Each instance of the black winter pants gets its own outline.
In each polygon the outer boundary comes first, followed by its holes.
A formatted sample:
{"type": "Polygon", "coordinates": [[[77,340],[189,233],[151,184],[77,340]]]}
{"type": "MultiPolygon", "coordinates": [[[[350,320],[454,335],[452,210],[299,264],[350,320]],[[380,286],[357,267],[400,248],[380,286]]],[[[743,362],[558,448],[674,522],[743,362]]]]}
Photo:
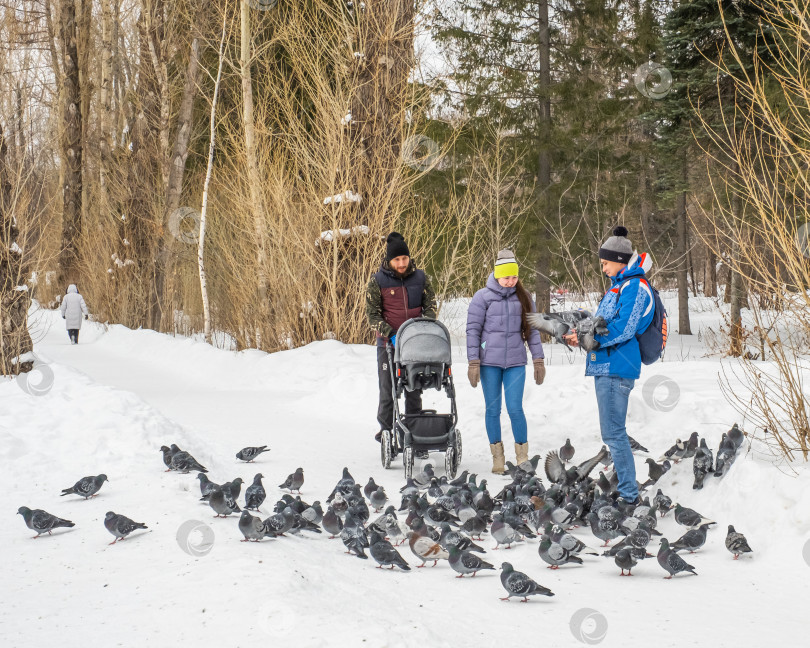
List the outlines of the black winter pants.
{"type": "Polygon", "coordinates": [[[69,338],[73,344],[78,344],[79,330],[80,329],[68,329],[69,338]]]}
{"type": "MultiPolygon", "coordinates": [[[[377,418],[381,429],[391,430],[393,426],[394,406],[392,392],[392,386],[388,355],[385,347],[377,346],[377,353],[378,374],[379,382],[379,402],[377,418]]],[[[421,391],[405,392],[405,414],[418,414],[422,408],[421,391]]]]}

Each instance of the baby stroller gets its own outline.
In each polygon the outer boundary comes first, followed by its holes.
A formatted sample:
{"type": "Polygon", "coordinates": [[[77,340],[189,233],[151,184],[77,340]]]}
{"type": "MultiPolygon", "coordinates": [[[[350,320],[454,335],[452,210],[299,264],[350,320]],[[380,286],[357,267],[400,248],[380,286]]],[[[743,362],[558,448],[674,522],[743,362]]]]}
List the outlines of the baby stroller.
{"type": "Polygon", "coordinates": [[[391,431],[384,430],[381,441],[381,458],[383,467],[388,468],[392,460],[398,453],[402,452],[406,479],[412,476],[415,452],[441,451],[445,453],[445,466],[447,477],[454,478],[462,457],[462,444],[460,432],[456,429],[457,415],[455,396],[451,367],[451,348],[450,335],[446,327],[438,321],[425,318],[413,318],[405,322],[398,330],[395,350],[387,344],[388,362],[392,378],[392,391],[394,403],[394,419],[391,431]],[[424,390],[430,388],[445,391],[451,403],[451,414],[439,414],[434,410],[423,410],[418,414],[400,414],[399,399],[404,389],[409,392],[419,389],[424,390]]]}

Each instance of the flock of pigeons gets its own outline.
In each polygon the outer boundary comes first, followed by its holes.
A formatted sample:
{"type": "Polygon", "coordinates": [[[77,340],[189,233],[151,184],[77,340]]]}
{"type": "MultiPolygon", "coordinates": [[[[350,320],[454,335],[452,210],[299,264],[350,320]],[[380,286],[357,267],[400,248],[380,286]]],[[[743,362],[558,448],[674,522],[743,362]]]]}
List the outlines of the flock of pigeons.
{"type": "MultiPolygon", "coordinates": [[[[259,472],[245,490],[243,508],[238,505],[243,483],[241,477],[219,485],[208,478],[207,469],[189,453],[174,445],[160,447],[167,472],[198,473],[201,498],[219,518],[239,514],[238,527],[245,543],[305,532],[328,533],[330,538],[340,538],[348,553],[367,560],[369,553],[381,568],[411,570],[397,547],[406,543],[421,568],[444,559],[460,578],[496,568],[482,557],[487,551],[477,543],[488,532],[498,548],[538,537],[538,555],[552,569],[583,562],[581,555],[600,555],[569,531],[586,525],[607,550],[601,555],[612,557],[622,576],[631,574],[638,562],[653,555],[646,550],[653,536],[660,536],[657,561],[670,577],[682,572],[697,573],[678,552],[694,553],[706,544],[709,528],[717,522],[674,502],[659,489],[651,498],[651,488],[673,464],[692,458],[695,488],[702,488],[706,475],[724,476],[731,467],[745,435],[736,424],[723,436],[716,458],[696,432],[685,443],[679,439],[657,462],[648,458],[649,479],[639,485],[643,498],[635,505],[618,496],[616,471],[605,472],[613,461],[604,445],[597,455],[577,465],[571,463],[576,451],[569,440],[557,451],[548,452],[543,465],[548,487],[537,473],[540,454],[517,466],[506,462],[511,481],[493,496],[488,489],[487,480],[465,471],[452,481],[435,474],[430,463],[400,489],[400,507],[390,504],[388,494],[371,477],[362,488],[346,468],[322,507],[320,500],[309,504],[300,498],[305,474],[300,467],[278,487],[288,491],[273,505],[273,513],[263,519],[249,511],[260,513],[267,495],[259,472]],[[671,544],[656,528],[659,518],[674,510],[674,520],[687,530],[671,544]],[[597,478],[590,476],[601,463],[597,478]]],[[[525,602],[532,595],[554,596],[550,590],[503,561],[499,578],[507,594],[502,600],[519,597],[525,602]]],[[[27,526],[38,535],[75,524],[42,510],[19,507],[27,526]]],[[[103,523],[116,542],[147,526],[110,510],[103,523]]],[[[88,499],[94,497],[107,480],[106,474],[85,477],[62,491],[62,496],[74,494],[88,499]]],[[[735,558],[752,551],[743,535],[729,525],[725,545],[735,558]]],[[[252,463],[268,446],[244,447],[235,457],[252,463]]],[[[636,441],[633,447],[644,450],[636,441]]]]}

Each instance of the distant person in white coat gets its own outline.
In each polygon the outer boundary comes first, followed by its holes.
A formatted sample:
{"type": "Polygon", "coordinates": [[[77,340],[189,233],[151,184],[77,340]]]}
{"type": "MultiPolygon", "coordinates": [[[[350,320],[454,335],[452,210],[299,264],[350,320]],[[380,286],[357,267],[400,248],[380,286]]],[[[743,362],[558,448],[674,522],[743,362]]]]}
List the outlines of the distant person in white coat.
{"type": "Polygon", "coordinates": [[[66,322],[66,328],[72,344],[78,344],[78,337],[82,322],[82,314],[86,320],[88,317],[88,310],[84,299],[78,291],[76,284],[70,284],[64,297],[61,304],[61,313],[66,322]]]}

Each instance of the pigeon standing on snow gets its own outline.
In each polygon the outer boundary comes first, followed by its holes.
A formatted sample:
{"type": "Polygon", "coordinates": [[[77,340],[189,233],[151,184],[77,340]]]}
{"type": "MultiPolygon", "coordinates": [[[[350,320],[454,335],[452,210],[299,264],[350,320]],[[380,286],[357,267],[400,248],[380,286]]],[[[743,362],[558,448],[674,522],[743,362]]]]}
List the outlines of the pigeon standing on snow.
{"type": "Polygon", "coordinates": [[[697,450],[698,446],[698,432],[693,432],[687,442],[685,451],[682,457],[684,459],[692,458],[695,454],[697,450]]]}
{"type": "Polygon", "coordinates": [[[548,564],[550,569],[558,569],[560,565],[571,563],[582,564],[582,559],[570,552],[559,544],[555,543],[547,536],[543,536],[539,545],[538,552],[542,560],[548,564]]]}
{"type": "Polygon", "coordinates": [[[728,533],[725,542],[726,549],[734,555],[734,559],[737,560],[741,554],[753,552],[743,534],[736,531],[733,525],[728,525],[728,533]]]}
{"type": "Polygon", "coordinates": [[[71,521],[57,517],[43,510],[39,509],[32,510],[27,507],[23,506],[19,508],[17,513],[23,516],[24,521],[28,528],[37,532],[35,538],[44,533],[50,534],[53,529],[64,527],[72,527],[76,525],[71,521]]]}
{"type": "Polygon", "coordinates": [[[341,519],[337,514],[334,509],[330,506],[324,514],[323,516],[322,523],[323,528],[330,534],[330,539],[332,539],[339,536],[343,528],[343,524],[341,519]]]}
{"type": "Polygon", "coordinates": [[[180,450],[176,445],[172,444],[171,448],[172,452],[170,463],[170,469],[186,474],[191,471],[207,473],[209,471],[203,466],[188,452],[180,450]]]}
{"type": "Polygon", "coordinates": [[[666,538],[662,538],[660,542],[660,547],[657,557],[659,564],[670,574],[664,579],[671,579],[675,574],[686,571],[696,575],[694,567],[685,562],[676,552],[671,549],[666,538]]]}
{"type": "Polygon", "coordinates": [[[171,460],[173,453],[172,449],[164,445],[159,449],[162,453],[163,457],[163,461],[167,468],[166,473],[172,470],[171,460]]]}
{"type": "Polygon", "coordinates": [[[511,563],[504,562],[501,567],[502,571],[500,575],[501,582],[508,595],[500,600],[508,600],[514,596],[518,596],[523,597],[521,602],[527,602],[529,596],[537,595],[554,596],[553,592],[537,583],[523,572],[515,571],[511,563]]]}
{"type": "Polygon", "coordinates": [[[676,503],[674,516],[677,523],[683,526],[687,526],[692,528],[696,528],[703,524],[715,524],[715,522],[703,516],[691,508],[684,507],[676,503]]]}
{"type": "Polygon", "coordinates": [[[236,503],[229,490],[225,488],[219,487],[211,492],[208,497],[208,502],[210,506],[216,514],[215,517],[226,517],[233,513],[239,513],[241,510],[236,503]]]}
{"type": "Polygon", "coordinates": [[[253,462],[261,453],[269,451],[266,445],[258,447],[246,447],[241,450],[236,454],[236,458],[246,462],[253,462]]]}
{"type": "Polygon", "coordinates": [[[708,473],[713,472],[713,452],[708,448],[705,437],[700,440],[700,444],[696,451],[693,461],[693,466],[694,480],[693,489],[702,489],[705,477],[708,473]]]}
{"type": "Polygon", "coordinates": [[[463,578],[464,575],[472,573],[473,578],[478,571],[487,570],[495,570],[494,566],[483,560],[478,556],[468,551],[464,551],[455,546],[449,546],[449,561],[451,568],[459,574],[458,578],[463,578]]]}
{"type": "Polygon", "coordinates": [[[561,446],[558,453],[561,460],[565,463],[570,462],[575,454],[575,450],[574,446],[570,443],[570,438],[567,438],[565,444],[561,446]]]}
{"type": "Polygon", "coordinates": [[[245,509],[259,511],[259,509],[266,497],[266,493],[261,481],[263,477],[262,473],[257,473],[254,477],[253,483],[249,486],[247,488],[245,492],[245,509]]]}
{"type": "Polygon", "coordinates": [[[289,475],[283,484],[279,485],[279,488],[287,489],[291,492],[294,490],[300,494],[300,489],[304,482],[304,478],[303,469],[299,467],[295,471],[295,472],[289,475]]]}
{"type": "Polygon", "coordinates": [[[324,516],[320,501],[315,501],[313,504],[301,512],[301,516],[306,520],[319,526],[324,516]]]}
{"type": "Polygon", "coordinates": [[[212,491],[216,488],[220,487],[220,485],[211,481],[205,473],[198,473],[198,478],[200,482],[201,500],[207,501],[208,497],[212,491]]]}
{"type": "Polygon", "coordinates": [[[363,492],[366,498],[370,499],[371,493],[377,490],[378,486],[375,481],[373,477],[370,477],[368,482],[364,488],[363,487],[363,492]]]}
{"type": "Polygon", "coordinates": [[[387,496],[382,486],[379,486],[376,490],[371,493],[369,499],[376,512],[378,512],[384,508],[388,500],[387,496]]]}
{"type": "Polygon", "coordinates": [[[61,495],[76,494],[81,496],[87,499],[96,496],[105,481],[109,481],[105,474],[100,474],[97,476],[90,476],[84,477],[75,483],[72,487],[62,490],[61,495]]]}
{"type": "Polygon", "coordinates": [[[147,529],[148,527],[143,523],[138,523],[123,515],[110,511],[106,513],[104,524],[105,527],[115,538],[111,545],[116,543],[119,539],[124,540],[129,534],[138,529],[147,529]]]}
{"type": "Polygon", "coordinates": [[[732,427],[727,433],[728,438],[729,438],[737,449],[741,446],[744,440],[744,432],[740,429],[736,423],[732,427]]]}
{"type": "Polygon", "coordinates": [[[658,511],[661,517],[665,517],[668,512],[673,508],[673,504],[671,498],[664,494],[661,489],[658,489],[653,501],[654,509],[658,511]]]}
{"type": "Polygon", "coordinates": [[[268,530],[265,528],[261,519],[253,516],[245,509],[241,514],[238,525],[239,529],[244,535],[242,542],[246,542],[252,540],[257,542],[263,539],[267,534],[268,530]]]}
{"type": "Polygon", "coordinates": [[[327,503],[331,503],[335,496],[339,493],[342,495],[348,495],[352,490],[355,484],[355,480],[348,470],[348,467],[344,467],[342,476],[327,499],[327,503]]]}
{"type": "Polygon", "coordinates": [[[724,432],[717,452],[714,476],[719,477],[723,477],[730,468],[736,458],[736,453],[737,449],[732,441],[728,437],[724,432]]]}
{"type": "Polygon", "coordinates": [[[378,567],[381,568],[388,566],[393,570],[395,566],[405,571],[410,571],[410,567],[407,563],[389,541],[385,540],[377,531],[372,530],[369,536],[369,552],[374,560],[378,563],[378,567]]]}
{"type": "Polygon", "coordinates": [[[690,529],[682,536],[672,544],[672,549],[677,552],[678,551],[688,550],[692,554],[706,543],[708,524],[703,524],[697,529],[690,529]]]}
{"type": "Polygon", "coordinates": [[[614,559],[616,566],[620,567],[621,571],[621,576],[625,576],[624,572],[625,568],[628,572],[627,576],[632,576],[631,569],[636,566],[637,562],[636,558],[633,555],[630,548],[625,547],[625,548],[619,550],[615,555],[614,559]]]}

